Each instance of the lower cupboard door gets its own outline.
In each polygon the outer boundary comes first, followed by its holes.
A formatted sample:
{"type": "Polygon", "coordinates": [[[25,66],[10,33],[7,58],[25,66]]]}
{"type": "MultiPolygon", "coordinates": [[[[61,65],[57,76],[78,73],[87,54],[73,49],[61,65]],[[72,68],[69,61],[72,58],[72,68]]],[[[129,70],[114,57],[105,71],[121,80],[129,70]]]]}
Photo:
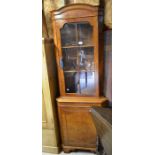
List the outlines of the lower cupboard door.
{"type": "Polygon", "coordinates": [[[88,107],[59,107],[60,122],[61,130],[62,134],[63,144],[67,146],[88,147],[96,147],[96,130],[92,120],[92,118],[88,107]]]}

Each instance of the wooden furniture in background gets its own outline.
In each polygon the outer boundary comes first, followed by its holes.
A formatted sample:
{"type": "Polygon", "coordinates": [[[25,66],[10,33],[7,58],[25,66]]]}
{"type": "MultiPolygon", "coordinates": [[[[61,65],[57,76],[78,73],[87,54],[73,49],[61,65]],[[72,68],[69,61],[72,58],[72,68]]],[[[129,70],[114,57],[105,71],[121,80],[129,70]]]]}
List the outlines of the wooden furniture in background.
{"type": "Polygon", "coordinates": [[[96,107],[92,107],[91,110],[92,117],[97,131],[97,137],[98,135],[97,142],[97,155],[112,155],[112,109],[110,108],[96,107]]]}
{"type": "Polygon", "coordinates": [[[105,106],[107,99],[104,97],[102,97],[103,91],[103,29],[103,9],[96,6],[89,5],[85,4],[73,4],[51,12],[52,14],[52,22],[54,34],[55,53],[56,53],[58,73],[59,80],[60,96],[57,100],[58,106],[60,127],[61,129],[62,146],[64,151],[68,152],[76,149],[96,151],[96,131],[90,113],[90,108],[93,106],[105,106]]]}
{"type": "Polygon", "coordinates": [[[52,48],[53,43],[52,39],[43,39],[42,42],[42,151],[45,152],[58,153],[60,149],[60,145],[58,129],[57,111],[56,106],[55,100],[56,96],[58,96],[57,82],[56,80],[57,78],[55,68],[54,58],[54,54],[53,47],[52,48]]]}

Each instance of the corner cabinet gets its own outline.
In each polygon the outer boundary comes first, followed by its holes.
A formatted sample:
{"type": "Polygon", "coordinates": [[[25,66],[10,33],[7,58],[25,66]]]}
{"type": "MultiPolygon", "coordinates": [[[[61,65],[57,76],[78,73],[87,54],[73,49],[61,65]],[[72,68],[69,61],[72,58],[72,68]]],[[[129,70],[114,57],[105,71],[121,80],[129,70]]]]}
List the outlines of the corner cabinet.
{"type": "Polygon", "coordinates": [[[96,147],[96,132],[90,113],[90,108],[93,106],[106,106],[106,98],[102,97],[103,87],[103,10],[97,6],[93,6],[85,4],[72,4],[51,12],[52,14],[52,23],[54,35],[55,52],[57,61],[58,74],[59,80],[60,97],[57,100],[59,116],[59,120],[61,132],[62,144],[63,150],[66,152],[77,149],[90,150],[95,151],[96,147]]]}

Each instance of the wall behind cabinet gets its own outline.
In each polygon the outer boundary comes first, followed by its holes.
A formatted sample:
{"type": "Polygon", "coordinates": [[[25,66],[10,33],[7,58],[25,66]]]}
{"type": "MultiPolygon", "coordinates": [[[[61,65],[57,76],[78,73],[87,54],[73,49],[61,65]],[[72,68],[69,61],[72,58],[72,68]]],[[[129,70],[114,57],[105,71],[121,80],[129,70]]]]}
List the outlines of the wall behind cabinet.
{"type": "Polygon", "coordinates": [[[84,3],[93,5],[97,5],[101,4],[102,6],[104,3],[105,9],[105,13],[104,22],[107,27],[112,28],[112,0],[43,0],[43,9],[45,16],[46,22],[47,24],[48,34],[50,38],[53,38],[53,34],[51,26],[51,16],[50,11],[53,10],[57,9],[64,6],[69,3],[84,3]]]}

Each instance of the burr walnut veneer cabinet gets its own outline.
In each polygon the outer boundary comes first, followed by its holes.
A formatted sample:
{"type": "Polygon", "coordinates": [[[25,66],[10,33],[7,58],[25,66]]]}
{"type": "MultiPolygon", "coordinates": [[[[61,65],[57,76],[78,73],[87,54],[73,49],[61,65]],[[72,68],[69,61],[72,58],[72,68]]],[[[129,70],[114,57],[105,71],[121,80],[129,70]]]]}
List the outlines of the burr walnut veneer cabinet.
{"type": "Polygon", "coordinates": [[[103,10],[98,7],[85,4],[72,4],[51,12],[52,14],[52,21],[54,36],[55,51],[56,55],[59,81],[60,96],[57,100],[58,106],[60,129],[61,131],[62,145],[64,152],[68,152],[76,149],[96,151],[96,130],[91,118],[90,109],[93,106],[106,106],[106,98],[102,97],[103,85],[103,21],[103,10]]]}

